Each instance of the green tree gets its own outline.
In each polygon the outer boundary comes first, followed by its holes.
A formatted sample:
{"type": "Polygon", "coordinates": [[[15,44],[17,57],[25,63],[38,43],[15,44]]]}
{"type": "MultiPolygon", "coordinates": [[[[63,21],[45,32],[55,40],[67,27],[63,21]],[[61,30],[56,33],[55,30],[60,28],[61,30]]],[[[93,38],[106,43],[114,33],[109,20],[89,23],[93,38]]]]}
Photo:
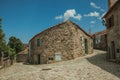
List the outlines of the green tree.
{"type": "Polygon", "coordinates": [[[6,46],[5,35],[3,32],[2,27],[2,18],[0,18],[0,55],[1,53],[1,52],[8,53],[9,57],[10,55],[11,60],[13,60],[16,54],[14,49],[10,48],[7,44],[6,46]]]}
{"type": "Polygon", "coordinates": [[[15,50],[9,47],[8,51],[9,49],[9,52],[8,52],[11,59],[12,61],[16,55],[16,54],[15,50]]]}
{"type": "Polygon", "coordinates": [[[5,34],[3,33],[2,26],[2,18],[0,18],[0,54],[3,50],[3,52],[6,51],[7,47],[5,39],[5,34]]]}
{"type": "Polygon", "coordinates": [[[10,48],[14,49],[16,53],[18,53],[23,50],[23,45],[20,39],[15,38],[17,37],[11,36],[9,39],[8,46],[10,46],[10,48]]]}

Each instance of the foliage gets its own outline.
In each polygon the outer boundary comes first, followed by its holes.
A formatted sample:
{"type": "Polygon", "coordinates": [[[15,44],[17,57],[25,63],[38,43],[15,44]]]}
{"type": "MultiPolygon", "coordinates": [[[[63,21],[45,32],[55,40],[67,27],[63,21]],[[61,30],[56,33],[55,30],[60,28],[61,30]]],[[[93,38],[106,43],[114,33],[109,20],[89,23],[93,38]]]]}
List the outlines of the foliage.
{"type": "Polygon", "coordinates": [[[16,54],[15,50],[9,47],[8,51],[9,50],[8,54],[9,52],[10,59],[12,59],[13,60],[16,55],[16,54]]]}
{"type": "Polygon", "coordinates": [[[6,46],[5,35],[3,32],[2,27],[2,19],[0,17],[0,54],[1,52],[8,53],[11,59],[15,59],[14,58],[16,54],[15,50],[11,48],[7,45],[6,46]]]}
{"type": "Polygon", "coordinates": [[[16,53],[18,53],[23,50],[23,45],[20,39],[15,38],[17,37],[11,36],[9,39],[8,46],[10,46],[10,48],[14,49],[16,53]]]}
{"type": "Polygon", "coordinates": [[[2,26],[2,19],[0,17],[0,52],[4,51],[2,52],[6,51],[7,47],[5,40],[5,34],[3,33],[2,26]]]}

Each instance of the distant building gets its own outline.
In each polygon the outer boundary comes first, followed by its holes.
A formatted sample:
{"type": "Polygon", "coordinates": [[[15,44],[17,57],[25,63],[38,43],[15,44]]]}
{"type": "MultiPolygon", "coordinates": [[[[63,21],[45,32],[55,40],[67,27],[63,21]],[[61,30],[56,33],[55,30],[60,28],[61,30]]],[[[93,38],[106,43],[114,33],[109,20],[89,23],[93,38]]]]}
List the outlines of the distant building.
{"type": "Polygon", "coordinates": [[[90,35],[88,34],[81,28],[76,24],[68,20],[69,21],[66,21],[62,23],[52,27],[34,36],[29,42],[29,61],[33,64],[43,64],[56,62],[61,61],[69,60],[73,59],[82,55],[89,54],[93,52],[93,41],[90,35]]]}
{"type": "Polygon", "coordinates": [[[99,32],[98,32],[94,34],[93,35],[93,48],[96,49],[102,50],[106,51],[107,49],[107,39],[106,30],[103,31],[99,32]]]}
{"type": "Polygon", "coordinates": [[[109,0],[109,9],[107,13],[102,17],[105,18],[106,22],[106,26],[107,30],[106,33],[107,31],[107,42],[108,48],[107,59],[116,61],[120,61],[120,0],[109,0]]]}
{"type": "Polygon", "coordinates": [[[16,61],[19,62],[27,62],[28,58],[28,47],[26,47],[26,49],[18,53],[16,57],[16,61]]]}

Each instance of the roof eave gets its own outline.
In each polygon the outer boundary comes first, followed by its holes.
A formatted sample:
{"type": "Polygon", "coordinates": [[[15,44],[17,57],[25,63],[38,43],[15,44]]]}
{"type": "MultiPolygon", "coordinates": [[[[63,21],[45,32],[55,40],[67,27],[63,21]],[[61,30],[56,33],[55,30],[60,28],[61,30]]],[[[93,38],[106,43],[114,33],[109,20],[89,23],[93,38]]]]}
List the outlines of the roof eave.
{"type": "Polygon", "coordinates": [[[118,0],[107,12],[102,18],[102,19],[105,18],[106,18],[106,17],[113,9],[120,1],[120,0],[118,0]]]}

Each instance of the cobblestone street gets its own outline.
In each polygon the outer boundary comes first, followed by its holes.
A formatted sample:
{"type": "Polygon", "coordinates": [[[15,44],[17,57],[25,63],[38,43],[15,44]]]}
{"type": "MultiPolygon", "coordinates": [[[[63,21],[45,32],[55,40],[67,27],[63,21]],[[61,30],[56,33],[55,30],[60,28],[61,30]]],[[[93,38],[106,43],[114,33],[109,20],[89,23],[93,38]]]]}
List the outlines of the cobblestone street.
{"type": "Polygon", "coordinates": [[[51,64],[37,65],[26,65],[22,63],[17,63],[10,67],[5,69],[0,70],[0,80],[120,80],[120,65],[115,63],[109,62],[106,61],[105,56],[105,52],[97,50],[95,50],[94,53],[83,57],[78,58],[73,60],[61,62],[51,64]]]}

